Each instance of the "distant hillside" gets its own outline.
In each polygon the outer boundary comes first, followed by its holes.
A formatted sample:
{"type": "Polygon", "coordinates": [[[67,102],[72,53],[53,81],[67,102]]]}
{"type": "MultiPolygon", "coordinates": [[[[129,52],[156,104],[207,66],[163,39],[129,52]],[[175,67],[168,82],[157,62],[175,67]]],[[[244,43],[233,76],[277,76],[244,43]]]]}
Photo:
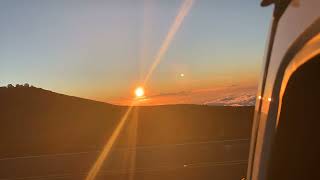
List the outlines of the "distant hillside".
{"type": "MultiPolygon", "coordinates": [[[[166,105],[168,106],[135,107],[126,127],[122,133],[111,156],[106,162],[102,172],[99,178],[118,179],[128,179],[124,172],[128,160],[128,156],[132,156],[132,152],[136,152],[135,179],[212,179],[217,178],[223,180],[239,179],[245,175],[253,111],[253,107],[224,107],[189,105],[166,105]],[[136,125],[136,149],[131,145],[135,136],[133,129],[136,125]]],[[[0,119],[0,178],[12,179],[24,177],[36,178],[42,176],[52,179],[83,179],[86,173],[126,109],[123,107],[59,94],[38,88],[22,87],[0,88],[0,119]]]]}

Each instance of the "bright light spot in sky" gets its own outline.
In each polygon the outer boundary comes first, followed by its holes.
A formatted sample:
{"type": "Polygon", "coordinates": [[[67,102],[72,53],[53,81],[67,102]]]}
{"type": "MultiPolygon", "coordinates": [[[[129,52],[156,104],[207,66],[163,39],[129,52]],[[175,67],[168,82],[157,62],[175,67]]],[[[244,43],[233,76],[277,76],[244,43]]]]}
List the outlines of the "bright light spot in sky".
{"type": "Polygon", "coordinates": [[[185,75],[186,74],[182,73],[181,72],[180,77],[184,77],[185,75]]]}
{"type": "Polygon", "coordinates": [[[135,96],[139,98],[144,96],[144,89],[141,87],[137,87],[135,90],[135,96]]]}

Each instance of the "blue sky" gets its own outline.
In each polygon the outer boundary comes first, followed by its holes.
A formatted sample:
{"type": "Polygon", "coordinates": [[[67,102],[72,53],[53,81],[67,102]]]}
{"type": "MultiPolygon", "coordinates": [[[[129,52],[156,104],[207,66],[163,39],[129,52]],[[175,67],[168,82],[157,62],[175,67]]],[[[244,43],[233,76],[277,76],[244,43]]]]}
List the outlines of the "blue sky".
{"type": "MultiPolygon", "coordinates": [[[[179,10],[183,0],[35,0],[22,1],[17,0],[1,0],[0,8],[0,85],[23,83],[27,82],[39,87],[61,93],[109,102],[119,99],[129,98],[134,87],[140,83],[141,79],[147,71],[179,10]]],[[[152,76],[146,92],[151,96],[159,94],[186,91],[194,92],[198,90],[231,86],[252,87],[256,87],[271,17],[272,8],[260,8],[259,1],[247,0],[238,1],[232,0],[195,0],[193,6],[176,35],[164,57],[152,76]],[[180,72],[185,74],[185,79],[179,79],[180,72]]],[[[197,99],[188,97],[185,103],[203,103],[197,99]]],[[[229,94],[232,88],[226,88],[225,92],[229,94]]],[[[224,96],[223,90],[218,96],[224,96]]],[[[210,101],[210,96],[206,96],[206,100],[210,101]]]]}

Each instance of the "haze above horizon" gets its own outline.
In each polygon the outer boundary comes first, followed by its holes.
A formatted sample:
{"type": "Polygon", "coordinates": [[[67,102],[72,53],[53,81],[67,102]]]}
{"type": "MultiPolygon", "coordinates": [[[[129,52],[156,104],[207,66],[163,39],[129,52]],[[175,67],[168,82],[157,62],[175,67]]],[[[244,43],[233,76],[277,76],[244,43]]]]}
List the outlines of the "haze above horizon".
{"type": "MultiPolygon", "coordinates": [[[[25,1],[5,0],[0,2],[0,72],[0,85],[28,83],[46,89],[65,94],[118,104],[129,104],[135,88],[140,85],[154,62],[155,57],[179,11],[183,0],[168,0],[160,1],[152,0],[88,1],[84,0],[56,1],[43,1],[35,0],[25,1]]],[[[167,50],[163,55],[161,61],[150,77],[145,89],[145,97],[142,102],[144,105],[189,103],[198,104],[244,105],[252,103],[255,94],[271,13],[271,8],[261,8],[258,1],[242,1],[194,0],[193,5],[175,34],[167,50]]]]}

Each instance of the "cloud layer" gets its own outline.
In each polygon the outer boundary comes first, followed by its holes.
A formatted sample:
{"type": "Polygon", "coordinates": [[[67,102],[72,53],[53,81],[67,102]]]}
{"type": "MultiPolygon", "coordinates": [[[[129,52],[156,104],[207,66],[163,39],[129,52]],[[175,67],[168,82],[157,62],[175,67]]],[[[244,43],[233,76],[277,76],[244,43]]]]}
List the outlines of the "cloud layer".
{"type": "Polygon", "coordinates": [[[256,98],[254,94],[242,94],[240,95],[231,95],[216,99],[205,103],[206,105],[223,106],[254,106],[256,98]]]}
{"type": "MultiPolygon", "coordinates": [[[[156,94],[147,95],[142,99],[139,100],[139,105],[153,105],[176,104],[194,104],[222,106],[255,106],[255,95],[257,90],[255,86],[239,86],[233,85],[231,86],[226,86],[211,88],[207,88],[182,91],[174,92],[164,92],[156,94]]],[[[126,105],[131,104],[133,99],[127,98],[123,98],[111,102],[111,103],[121,105],[126,105]]]]}

